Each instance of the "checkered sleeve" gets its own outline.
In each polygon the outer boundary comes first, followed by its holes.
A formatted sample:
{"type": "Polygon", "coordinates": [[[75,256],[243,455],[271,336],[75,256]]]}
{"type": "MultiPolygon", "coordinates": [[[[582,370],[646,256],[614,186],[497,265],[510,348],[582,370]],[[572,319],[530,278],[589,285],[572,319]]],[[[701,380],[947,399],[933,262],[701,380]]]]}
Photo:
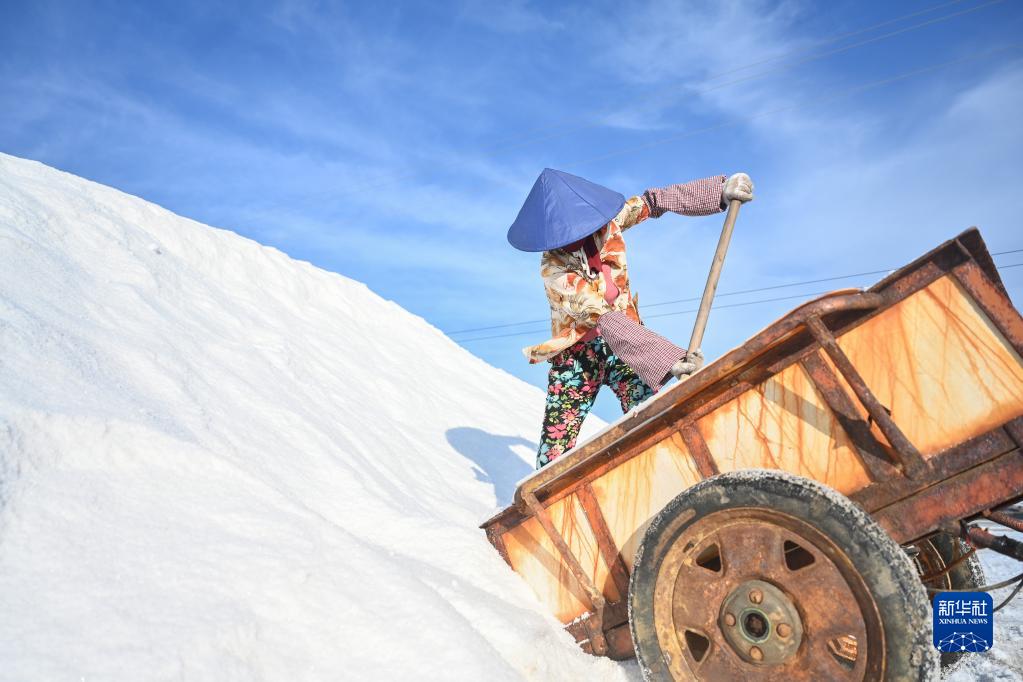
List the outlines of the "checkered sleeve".
{"type": "Polygon", "coordinates": [[[671,378],[671,368],[678,360],[686,358],[686,350],[677,346],[668,340],[627,317],[623,312],[615,311],[603,315],[599,318],[598,325],[599,332],[613,352],[639,375],[638,376],[656,392],[671,378]]]}
{"type": "Polygon", "coordinates": [[[723,211],[722,200],[722,192],[726,178],[723,174],[681,184],[675,184],[664,188],[647,190],[643,195],[643,199],[650,209],[650,217],[659,217],[669,211],[683,215],[692,216],[709,215],[723,211]]]}

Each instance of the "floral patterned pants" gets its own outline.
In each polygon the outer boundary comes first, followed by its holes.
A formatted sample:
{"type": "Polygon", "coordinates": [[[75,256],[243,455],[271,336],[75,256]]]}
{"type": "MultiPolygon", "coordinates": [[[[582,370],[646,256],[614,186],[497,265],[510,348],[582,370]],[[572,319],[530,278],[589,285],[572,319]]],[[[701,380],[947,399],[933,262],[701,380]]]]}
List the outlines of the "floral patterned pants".
{"type": "Polygon", "coordinates": [[[627,365],[614,354],[601,337],[597,337],[592,340],[575,344],[552,359],[541,442],[537,456],[536,469],[541,468],[574,447],[584,419],[591,409],[601,385],[608,385],[619,398],[624,413],[653,395],[654,391],[627,365]]]}

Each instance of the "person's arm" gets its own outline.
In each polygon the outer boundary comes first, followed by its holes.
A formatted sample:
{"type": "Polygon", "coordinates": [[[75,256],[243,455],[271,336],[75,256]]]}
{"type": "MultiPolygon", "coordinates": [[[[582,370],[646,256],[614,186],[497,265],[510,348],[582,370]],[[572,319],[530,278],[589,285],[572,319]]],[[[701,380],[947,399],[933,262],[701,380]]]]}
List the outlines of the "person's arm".
{"type": "Polygon", "coordinates": [[[719,175],[685,183],[672,185],[658,189],[648,189],[643,195],[642,199],[649,206],[650,216],[656,218],[668,211],[687,216],[703,216],[724,211],[723,196],[726,184],[726,176],[719,175]]]}

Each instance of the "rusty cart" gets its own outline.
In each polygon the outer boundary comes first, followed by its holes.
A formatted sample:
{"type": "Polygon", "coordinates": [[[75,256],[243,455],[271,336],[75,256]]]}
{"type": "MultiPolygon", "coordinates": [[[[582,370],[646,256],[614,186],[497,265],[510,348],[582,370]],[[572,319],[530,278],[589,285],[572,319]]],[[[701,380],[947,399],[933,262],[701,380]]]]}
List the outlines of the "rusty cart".
{"type": "Polygon", "coordinates": [[[997,509],[1023,497],[1023,319],[1012,305],[978,230],[972,228],[865,290],[840,290],[802,305],[683,382],[666,389],[566,455],[519,483],[513,504],[482,524],[491,543],[588,652],[620,659],[636,655],[648,680],[806,679],[811,680],[927,679],[934,674],[936,652],[931,643],[928,591],[979,587],[975,549],[987,547],[1021,558],[1019,543],[969,524],[982,516],[1019,528],[1019,523],[997,509]]]}

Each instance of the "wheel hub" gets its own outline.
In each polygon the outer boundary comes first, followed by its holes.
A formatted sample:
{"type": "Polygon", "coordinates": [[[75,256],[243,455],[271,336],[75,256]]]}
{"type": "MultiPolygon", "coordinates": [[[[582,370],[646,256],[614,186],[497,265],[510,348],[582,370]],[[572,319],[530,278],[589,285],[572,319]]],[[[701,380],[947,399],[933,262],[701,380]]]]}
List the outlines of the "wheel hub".
{"type": "Polygon", "coordinates": [[[653,622],[666,664],[674,680],[717,680],[749,678],[769,673],[782,679],[831,680],[870,680],[884,645],[872,634],[878,632],[873,601],[860,601],[855,590],[863,582],[826,537],[797,518],[762,508],[743,508],[712,513],[690,524],[674,541],[660,563],[653,593],[653,622]]]}
{"type": "Polygon", "coordinates": [[[803,636],[803,627],[798,611],[793,603],[780,589],[769,583],[759,580],[748,580],[735,587],[722,603],[718,624],[725,640],[740,657],[750,663],[764,665],[776,665],[784,662],[798,650],[803,636]]]}

